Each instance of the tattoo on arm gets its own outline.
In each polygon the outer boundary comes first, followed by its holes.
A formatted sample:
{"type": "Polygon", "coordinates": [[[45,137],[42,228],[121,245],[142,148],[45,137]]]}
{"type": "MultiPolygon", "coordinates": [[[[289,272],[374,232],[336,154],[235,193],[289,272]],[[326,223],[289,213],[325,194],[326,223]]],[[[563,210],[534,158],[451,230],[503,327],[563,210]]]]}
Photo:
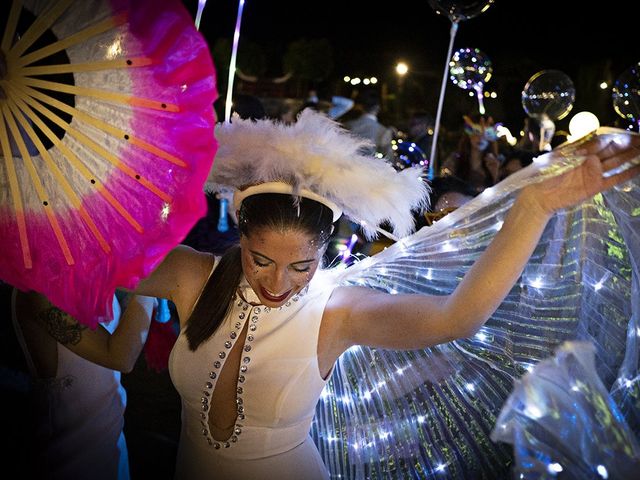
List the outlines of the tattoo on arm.
{"type": "Polygon", "coordinates": [[[64,345],[75,345],[79,343],[82,336],[82,331],[88,327],[79,323],[69,315],[56,307],[52,307],[43,311],[38,314],[38,320],[44,324],[49,334],[59,342],[64,345]]]}

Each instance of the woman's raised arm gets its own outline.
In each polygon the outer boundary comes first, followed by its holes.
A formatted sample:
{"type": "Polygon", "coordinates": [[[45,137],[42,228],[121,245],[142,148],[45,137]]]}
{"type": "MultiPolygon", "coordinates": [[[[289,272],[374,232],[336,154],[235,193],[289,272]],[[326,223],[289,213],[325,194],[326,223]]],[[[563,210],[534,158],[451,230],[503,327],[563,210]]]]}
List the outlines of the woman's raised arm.
{"type": "MultiPolygon", "coordinates": [[[[326,315],[336,348],[346,348],[357,344],[381,347],[406,349],[421,348],[473,335],[495,311],[516,282],[535,248],[548,221],[556,211],[575,205],[640,173],[638,165],[617,173],[618,167],[640,156],[640,136],[631,136],[627,146],[612,142],[605,137],[596,137],[582,146],[576,154],[586,156],[580,165],[564,173],[525,187],[518,196],[506,217],[503,226],[491,243],[466,274],[452,294],[445,296],[413,295],[391,295],[364,288],[342,287],[336,290],[329,303],[326,315]]],[[[550,155],[563,155],[560,151],[550,155]]]]}

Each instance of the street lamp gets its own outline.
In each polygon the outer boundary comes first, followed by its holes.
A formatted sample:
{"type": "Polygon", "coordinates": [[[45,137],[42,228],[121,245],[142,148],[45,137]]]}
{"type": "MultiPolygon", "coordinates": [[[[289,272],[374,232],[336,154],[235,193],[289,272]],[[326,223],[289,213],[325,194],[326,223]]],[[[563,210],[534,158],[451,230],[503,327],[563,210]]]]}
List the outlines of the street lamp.
{"type": "Polygon", "coordinates": [[[403,77],[408,73],[409,69],[408,65],[404,62],[401,61],[397,63],[395,68],[396,72],[399,76],[401,78],[403,77]]]}

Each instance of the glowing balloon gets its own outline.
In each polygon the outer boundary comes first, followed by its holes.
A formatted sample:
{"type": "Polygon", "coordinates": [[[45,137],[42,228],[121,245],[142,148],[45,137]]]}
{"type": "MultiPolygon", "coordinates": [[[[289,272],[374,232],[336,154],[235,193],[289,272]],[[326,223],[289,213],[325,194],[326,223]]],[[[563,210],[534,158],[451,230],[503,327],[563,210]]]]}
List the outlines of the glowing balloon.
{"type": "Polygon", "coordinates": [[[461,48],[455,52],[449,64],[450,79],[454,84],[463,89],[468,90],[475,89],[479,104],[479,110],[481,114],[485,113],[483,102],[483,94],[484,84],[491,79],[492,71],[492,66],[491,62],[487,56],[477,48],[461,48]]]}
{"type": "Polygon", "coordinates": [[[396,170],[403,170],[407,168],[420,165],[428,168],[429,162],[426,154],[415,142],[399,140],[392,140],[393,159],[392,164],[396,170]]]}
{"type": "Polygon", "coordinates": [[[571,111],[575,98],[575,90],[572,80],[564,73],[557,70],[543,70],[533,75],[526,84],[522,92],[522,104],[525,111],[530,117],[541,120],[546,117],[552,120],[558,120],[563,118],[571,111]]]}
{"type": "Polygon", "coordinates": [[[446,15],[454,23],[472,18],[487,10],[494,2],[494,0],[428,0],[431,7],[439,14],[446,15]]]}
{"type": "MultiPolygon", "coordinates": [[[[435,11],[438,14],[446,15],[451,21],[450,38],[444,71],[442,79],[441,88],[438,104],[434,133],[431,150],[428,177],[429,179],[433,179],[435,175],[435,167],[437,160],[436,152],[437,148],[441,114],[444,102],[444,95],[447,83],[446,81],[448,66],[448,62],[452,54],[454,41],[458,27],[460,21],[466,20],[476,16],[485,11],[494,3],[494,0],[428,0],[430,5],[435,11]]],[[[480,99],[481,112],[483,108],[480,99]]]]}
{"type": "Polygon", "coordinates": [[[568,141],[574,141],[596,130],[600,127],[600,122],[596,115],[587,111],[583,111],[574,115],[569,122],[569,130],[570,134],[567,138],[568,141]]]}
{"type": "Polygon", "coordinates": [[[637,62],[623,72],[615,82],[612,91],[613,106],[616,113],[624,119],[636,124],[640,124],[640,62],[637,62]]]}

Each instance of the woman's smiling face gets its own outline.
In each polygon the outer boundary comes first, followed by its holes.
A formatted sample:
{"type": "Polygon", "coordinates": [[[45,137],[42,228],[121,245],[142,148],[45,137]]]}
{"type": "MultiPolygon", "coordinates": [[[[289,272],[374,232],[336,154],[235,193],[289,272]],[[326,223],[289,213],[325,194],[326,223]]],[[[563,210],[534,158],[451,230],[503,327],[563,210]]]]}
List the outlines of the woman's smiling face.
{"type": "Polygon", "coordinates": [[[254,231],[250,236],[242,235],[240,239],[243,274],[263,305],[274,308],[283,305],[286,301],[306,287],[313,277],[321,261],[325,249],[320,247],[316,238],[299,230],[293,230],[279,231],[267,228],[254,231]]]}

